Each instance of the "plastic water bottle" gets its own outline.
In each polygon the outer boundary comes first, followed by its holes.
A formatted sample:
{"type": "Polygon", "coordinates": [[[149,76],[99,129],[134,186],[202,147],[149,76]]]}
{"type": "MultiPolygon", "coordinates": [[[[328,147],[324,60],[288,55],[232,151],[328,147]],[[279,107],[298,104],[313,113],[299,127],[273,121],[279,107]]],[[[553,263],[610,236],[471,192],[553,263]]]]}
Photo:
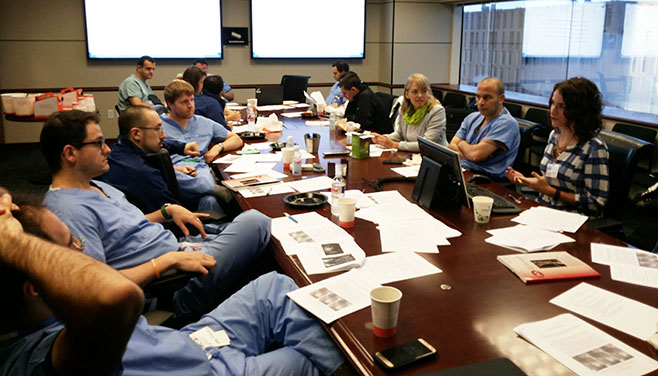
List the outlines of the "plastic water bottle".
{"type": "Polygon", "coordinates": [[[300,176],[302,175],[302,171],[301,154],[299,146],[294,146],[294,149],[293,162],[291,165],[292,171],[292,175],[295,176],[300,176]]]}
{"type": "Polygon", "coordinates": [[[286,147],[292,147],[294,146],[293,137],[294,136],[288,136],[287,138],[286,147]]]}
{"type": "Polygon", "coordinates": [[[339,163],[335,165],[335,176],[332,182],[331,189],[332,202],[331,203],[331,211],[332,215],[339,215],[338,201],[341,197],[342,199],[345,195],[345,191],[346,185],[345,181],[342,176],[342,165],[339,163]]]}
{"type": "Polygon", "coordinates": [[[255,129],[255,123],[256,115],[255,110],[252,106],[248,106],[247,109],[247,113],[248,131],[253,132],[255,129]]]}
{"type": "Polygon", "coordinates": [[[336,116],[334,112],[331,112],[329,118],[329,127],[330,131],[335,131],[336,129],[336,116]]]}

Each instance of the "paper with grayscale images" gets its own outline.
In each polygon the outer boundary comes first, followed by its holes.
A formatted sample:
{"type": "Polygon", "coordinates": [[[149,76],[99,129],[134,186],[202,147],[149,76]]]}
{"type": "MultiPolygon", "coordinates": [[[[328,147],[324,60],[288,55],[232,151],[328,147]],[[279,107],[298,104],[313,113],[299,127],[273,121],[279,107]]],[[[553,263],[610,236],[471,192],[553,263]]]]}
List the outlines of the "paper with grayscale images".
{"type": "Polygon", "coordinates": [[[553,231],[561,231],[573,233],[575,232],[584,224],[588,217],[577,213],[568,212],[542,206],[540,207],[533,207],[520,213],[518,217],[516,217],[511,220],[518,223],[553,231]]]}
{"type": "Polygon", "coordinates": [[[597,321],[645,341],[655,332],[658,321],[658,309],[628,298],[583,282],[551,300],[551,303],[584,316],[590,319],[597,321]]]}
{"type": "Polygon", "coordinates": [[[658,255],[651,252],[625,247],[608,245],[604,244],[591,243],[591,253],[592,261],[601,264],[610,266],[611,270],[611,278],[614,280],[654,288],[658,288],[658,255]]]}
{"type": "Polygon", "coordinates": [[[296,253],[307,275],[319,274],[351,269],[362,265],[366,257],[365,252],[352,240],[342,239],[339,241],[335,241],[327,243],[312,243],[303,249],[299,249],[296,253]]]}
{"type": "Polygon", "coordinates": [[[272,234],[280,243],[287,255],[292,255],[322,244],[348,242],[354,242],[354,238],[344,230],[331,221],[315,212],[310,212],[306,213],[298,214],[293,215],[294,221],[287,217],[272,218],[272,234]]]}
{"type": "Polygon", "coordinates": [[[512,329],[519,335],[579,375],[587,376],[622,375],[626,376],[643,375],[658,369],[658,362],[639,352],[597,328],[571,314],[566,313],[546,320],[523,324],[512,329]]]}
{"type": "Polygon", "coordinates": [[[337,319],[370,305],[370,291],[382,284],[439,273],[441,270],[420,256],[414,253],[391,253],[367,257],[362,266],[349,271],[288,293],[289,298],[326,323],[330,323],[337,319]]]}

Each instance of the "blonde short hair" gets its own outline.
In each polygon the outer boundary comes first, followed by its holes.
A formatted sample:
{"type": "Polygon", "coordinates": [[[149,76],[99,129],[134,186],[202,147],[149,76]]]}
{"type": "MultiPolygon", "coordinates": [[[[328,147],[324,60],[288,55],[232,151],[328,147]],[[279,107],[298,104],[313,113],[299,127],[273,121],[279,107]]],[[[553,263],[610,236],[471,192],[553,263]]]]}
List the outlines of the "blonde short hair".
{"type": "Polygon", "coordinates": [[[194,96],[195,92],[193,86],[187,82],[183,80],[176,79],[166,86],[164,91],[165,101],[168,103],[174,103],[179,97],[183,95],[187,95],[194,96]]]}
{"type": "MultiPolygon", "coordinates": [[[[413,84],[417,84],[416,85],[419,89],[425,92],[429,92],[429,96],[428,101],[431,103],[429,108],[431,109],[435,103],[440,103],[437,99],[433,97],[430,86],[428,78],[423,74],[419,73],[415,73],[408,77],[405,83],[404,89],[405,95],[413,84]]],[[[408,98],[404,97],[401,108],[401,113],[405,114],[408,109],[412,107],[412,103],[408,98]]]]}

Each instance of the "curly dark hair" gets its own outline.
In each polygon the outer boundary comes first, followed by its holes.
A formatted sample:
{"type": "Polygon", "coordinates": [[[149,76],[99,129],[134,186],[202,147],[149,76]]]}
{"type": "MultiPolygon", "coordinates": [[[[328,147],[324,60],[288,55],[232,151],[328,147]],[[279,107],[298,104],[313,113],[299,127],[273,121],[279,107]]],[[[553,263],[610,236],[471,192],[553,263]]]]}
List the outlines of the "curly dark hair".
{"type": "MultiPolygon", "coordinates": [[[[553,93],[559,89],[565,104],[565,116],[572,130],[578,139],[578,144],[583,144],[599,133],[602,127],[602,99],[601,94],[596,85],[591,81],[582,77],[575,77],[558,83],[554,86],[553,93]]],[[[549,102],[549,106],[552,105],[552,93],[549,102]]]]}

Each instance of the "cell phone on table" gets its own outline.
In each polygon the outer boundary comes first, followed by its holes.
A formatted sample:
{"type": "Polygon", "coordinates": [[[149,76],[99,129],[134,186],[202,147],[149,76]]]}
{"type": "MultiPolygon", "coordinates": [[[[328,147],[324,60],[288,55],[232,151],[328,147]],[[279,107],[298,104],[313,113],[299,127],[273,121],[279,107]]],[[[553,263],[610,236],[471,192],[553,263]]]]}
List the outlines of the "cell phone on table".
{"type": "Polygon", "coordinates": [[[436,356],[437,352],[435,348],[421,338],[390,348],[374,353],[374,358],[377,363],[386,370],[395,370],[400,368],[431,357],[436,356]]]}

